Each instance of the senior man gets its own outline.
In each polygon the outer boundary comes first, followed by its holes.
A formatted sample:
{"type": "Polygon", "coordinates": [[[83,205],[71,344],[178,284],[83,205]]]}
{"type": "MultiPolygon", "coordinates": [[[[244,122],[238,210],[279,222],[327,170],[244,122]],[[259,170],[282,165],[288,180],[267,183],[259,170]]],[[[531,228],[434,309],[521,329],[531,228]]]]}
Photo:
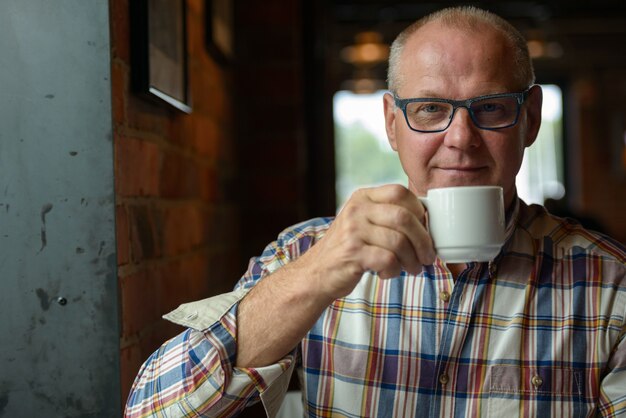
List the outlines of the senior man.
{"type": "Polygon", "coordinates": [[[356,191],[336,218],[314,219],[284,230],[251,265],[233,292],[183,306],[166,317],[189,328],[164,345],[142,366],[128,401],[126,416],[233,416],[260,397],[270,417],[276,413],[293,369],[300,374],[305,415],[312,417],[568,417],[626,415],[626,313],[625,250],[620,245],[573,222],[551,216],[539,205],[528,206],[516,196],[515,181],[525,149],[533,143],[540,127],[542,91],[536,84],[525,40],[508,22],[479,8],[448,8],[423,18],[402,32],[392,45],[389,67],[389,92],[383,99],[388,139],[409,178],[408,188],[396,184],[356,191]],[[447,264],[437,258],[425,222],[425,209],[417,198],[433,188],[471,185],[497,185],[503,188],[506,211],[506,242],[493,261],[447,264]],[[498,118],[488,113],[501,108],[498,118]]]}

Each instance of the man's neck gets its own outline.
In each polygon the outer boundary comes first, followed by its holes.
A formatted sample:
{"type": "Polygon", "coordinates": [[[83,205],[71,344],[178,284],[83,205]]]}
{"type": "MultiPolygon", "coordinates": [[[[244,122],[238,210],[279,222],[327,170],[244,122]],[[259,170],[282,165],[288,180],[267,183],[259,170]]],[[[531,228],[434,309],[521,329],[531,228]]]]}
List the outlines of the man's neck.
{"type": "Polygon", "coordinates": [[[446,265],[447,267],[451,272],[454,280],[456,281],[456,280],[461,273],[462,272],[466,269],[467,265],[466,263],[455,263],[453,264],[448,264],[446,265]]]}

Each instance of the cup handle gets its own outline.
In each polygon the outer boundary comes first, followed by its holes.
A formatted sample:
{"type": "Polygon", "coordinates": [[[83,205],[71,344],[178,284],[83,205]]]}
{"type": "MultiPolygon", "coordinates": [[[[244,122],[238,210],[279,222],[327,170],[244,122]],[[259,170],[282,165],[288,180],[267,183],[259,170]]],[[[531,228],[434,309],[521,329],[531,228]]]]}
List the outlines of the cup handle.
{"type": "Polygon", "coordinates": [[[428,201],[427,197],[418,196],[418,198],[423,205],[426,209],[427,211],[428,209],[428,201]]]}

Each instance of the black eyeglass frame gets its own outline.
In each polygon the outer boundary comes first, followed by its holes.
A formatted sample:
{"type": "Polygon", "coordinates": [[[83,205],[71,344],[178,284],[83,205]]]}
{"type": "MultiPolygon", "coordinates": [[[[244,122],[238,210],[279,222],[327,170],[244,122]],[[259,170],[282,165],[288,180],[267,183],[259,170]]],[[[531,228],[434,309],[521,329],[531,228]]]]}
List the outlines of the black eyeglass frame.
{"type": "Polygon", "coordinates": [[[498,130],[508,128],[517,124],[519,117],[521,107],[527,98],[532,87],[532,85],[522,92],[508,93],[504,93],[480,96],[464,100],[454,100],[438,98],[412,98],[402,99],[393,94],[395,105],[402,110],[408,127],[415,132],[426,133],[436,133],[445,131],[451,124],[457,109],[462,107],[468,110],[471,119],[475,126],[484,130],[498,130]],[[515,98],[517,102],[517,107],[514,121],[508,125],[496,127],[486,127],[480,126],[476,119],[471,106],[474,102],[487,99],[502,98],[515,98]],[[415,102],[425,102],[446,103],[452,105],[453,108],[448,123],[444,128],[435,130],[419,130],[412,127],[408,119],[406,108],[408,104],[415,102]]]}

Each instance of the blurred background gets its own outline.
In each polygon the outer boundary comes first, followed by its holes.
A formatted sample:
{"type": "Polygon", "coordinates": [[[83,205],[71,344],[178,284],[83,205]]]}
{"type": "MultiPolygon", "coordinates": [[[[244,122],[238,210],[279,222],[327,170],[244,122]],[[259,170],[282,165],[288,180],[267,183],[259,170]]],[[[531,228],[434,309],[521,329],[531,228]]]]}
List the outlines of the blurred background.
{"type": "MultiPolygon", "coordinates": [[[[626,241],[626,6],[623,1],[479,1],[475,2],[355,0],[168,0],[60,0],[55,2],[7,0],[0,5],[0,80],[5,94],[0,111],[0,273],[5,288],[0,295],[0,417],[38,416],[43,409],[51,417],[118,417],[140,365],[164,341],[182,331],[160,317],[180,304],[230,290],[253,257],[283,229],[309,217],[334,215],[353,190],[359,186],[406,181],[381,128],[388,48],[397,33],[419,17],[448,5],[470,4],[485,8],[511,21],[527,37],[538,79],[545,89],[544,120],[540,137],[526,155],[518,183],[519,194],[528,202],[544,204],[557,214],[574,217],[622,242],[626,241]],[[147,53],[140,50],[149,33],[175,53],[171,72],[180,77],[169,95],[146,91],[139,78],[147,53]],[[137,4],[159,8],[177,6],[181,12],[172,25],[149,26],[137,4]],[[179,34],[175,43],[160,30],[179,34]]],[[[245,412],[244,417],[264,416],[258,407],[245,412]]]]}

